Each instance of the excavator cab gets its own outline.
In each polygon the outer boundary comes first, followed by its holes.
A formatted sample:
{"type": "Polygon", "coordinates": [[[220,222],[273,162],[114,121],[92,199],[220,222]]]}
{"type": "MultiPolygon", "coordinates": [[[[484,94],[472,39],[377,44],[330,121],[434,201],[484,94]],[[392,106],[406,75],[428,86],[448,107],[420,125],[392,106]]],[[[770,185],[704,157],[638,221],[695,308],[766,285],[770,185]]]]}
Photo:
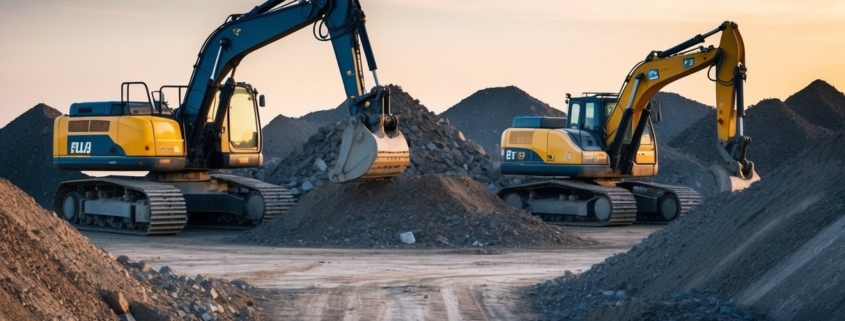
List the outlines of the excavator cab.
{"type": "MultiPolygon", "coordinates": [[[[587,147],[582,143],[581,148],[608,150],[604,143],[605,125],[618,103],[618,94],[603,92],[584,92],[581,97],[574,97],[567,93],[568,111],[568,127],[571,133],[577,131],[582,138],[581,142],[586,142],[587,147]]],[[[657,169],[655,165],[657,161],[657,153],[656,140],[651,119],[646,119],[643,131],[639,138],[639,143],[633,156],[633,162],[638,170],[640,177],[657,175],[657,169]]],[[[634,139],[634,132],[633,127],[628,127],[624,137],[624,144],[631,144],[634,139]]]]}

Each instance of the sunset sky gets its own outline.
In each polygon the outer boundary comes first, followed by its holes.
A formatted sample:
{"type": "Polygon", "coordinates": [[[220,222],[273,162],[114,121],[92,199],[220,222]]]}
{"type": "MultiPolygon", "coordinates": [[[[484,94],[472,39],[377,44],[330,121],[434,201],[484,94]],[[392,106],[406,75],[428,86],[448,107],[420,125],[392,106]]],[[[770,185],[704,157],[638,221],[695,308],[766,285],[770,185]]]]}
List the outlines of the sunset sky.
{"type": "MultiPolygon", "coordinates": [[[[586,1],[535,0],[527,1],[471,0],[361,0],[378,65],[380,82],[398,84],[434,112],[440,113],[481,88],[515,85],[554,107],[564,109],[563,94],[587,91],[618,91],[628,70],[653,50],[665,50],[695,35],[709,31],[727,19],[738,23],[746,43],[748,70],[746,102],[751,104],[768,97],[784,99],[816,79],[824,79],[842,92],[845,81],[845,0],[811,0],[803,1],[763,0],[694,2],[661,0],[645,1],[600,0],[586,1]]],[[[119,100],[121,81],[144,81],[156,88],[164,84],[186,84],[202,42],[229,14],[246,12],[262,1],[154,0],[139,1],[89,0],[63,1],[35,0],[0,0],[0,58],[0,94],[3,98],[0,127],[41,101],[65,113],[73,102],[95,100],[119,100]]],[[[314,40],[310,26],[247,57],[238,70],[237,79],[251,83],[267,96],[268,106],[261,111],[264,124],[277,115],[300,116],[308,112],[336,107],[345,96],[330,44],[314,40]]],[[[715,99],[713,85],[703,71],[664,88],[712,106],[715,99]]],[[[718,36],[708,38],[708,44],[716,44],[718,36]]]]}

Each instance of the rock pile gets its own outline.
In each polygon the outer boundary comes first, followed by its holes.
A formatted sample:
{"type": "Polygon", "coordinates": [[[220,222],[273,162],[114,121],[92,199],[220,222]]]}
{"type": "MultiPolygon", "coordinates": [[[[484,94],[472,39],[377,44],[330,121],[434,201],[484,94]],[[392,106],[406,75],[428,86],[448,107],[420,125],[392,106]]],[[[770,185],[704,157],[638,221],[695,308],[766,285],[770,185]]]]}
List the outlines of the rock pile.
{"type": "Polygon", "coordinates": [[[238,240],[242,242],[290,246],[323,246],[365,248],[394,247],[438,247],[442,248],[465,247],[563,247],[587,244],[592,241],[571,236],[527,213],[513,208],[470,177],[427,175],[412,177],[401,177],[388,180],[341,184],[324,184],[305,196],[287,215],[243,233],[238,240]],[[413,244],[403,244],[401,233],[412,232],[410,238],[413,244]]]}
{"type": "Polygon", "coordinates": [[[511,127],[513,119],[518,116],[542,116],[565,117],[565,112],[554,108],[547,104],[531,96],[524,91],[514,86],[508,86],[483,89],[476,92],[439,115],[442,119],[447,119],[451,124],[462,131],[466,138],[482,146],[485,151],[490,155],[493,160],[499,160],[500,139],[504,130],[511,127]]]}
{"type": "Polygon", "coordinates": [[[230,281],[219,279],[207,278],[199,274],[194,277],[179,275],[167,266],[163,266],[157,271],[146,262],[131,262],[129,258],[121,255],[117,259],[131,275],[146,287],[161,289],[167,296],[167,300],[177,307],[176,315],[181,319],[192,320],[262,320],[255,307],[254,297],[260,298],[264,295],[262,291],[255,288],[243,280],[236,280],[230,281]]]}
{"type": "MultiPolygon", "coordinates": [[[[535,287],[537,299],[548,314],[558,319],[568,312],[573,320],[606,320],[614,318],[590,318],[588,311],[603,311],[599,315],[623,314],[634,298],[647,302],[661,301],[678,302],[673,298],[677,293],[698,292],[748,307],[754,312],[775,320],[836,320],[845,318],[842,288],[829,286],[845,282],[842,268],[845,264],[845,236],[841,233],[845,226],[845,182],[841,179],[845,173],[845,148],[841,143],[845,135],[841,133],[819,140],[807,151],[794,157],[741,193],[721,195],[707,206],[701,207],[653,234],[626,253],[611,257],[580,275],[561,278],[535,287]],[[608,303],[603,291],[620,291],[624,291],[622,298],[615,298],[608,303]]],[[[665,306],[645,305],[645,310],[633,316],[642,318],[663,313],[665,306]]],[[[732,305],[727,305],[728,314],[737,314],[732,319],[748,319],[748,314],[732,305]]],[[[731,319],[721,317],[724,301],[713,319],[731,319]]],[[[715,311],[713,303],[702,307],[708,311],[715,311]]],[[[698,304],[688,307],[697,311],[703,308],[698,304]]]]}
{"type": "MultiPolygon", "coordinates": [[[[478,145],[467,140],[463,134],[448,122],[440,119],[399,87],[391,84],[391,112],[400,118],[400,129],[407,139],[411,154],[411,163],[403,175],[410,176],[428,174],[440,174],[472,177],[492,189],[497,189],[510,182],[498,172],[497,166],[478,145]]],[[[262,175],[267,182],[286,186],[294,195],[301,195],[326,182],[329,170],[336,165],[342,132],[345,127],[345,123],[339,122],[334,124],[320,128],[317,134],[311,136],[303,146],[304,151],[293,155],[272,166],[265,166],[262,170],[262,175]]]]}
{"type": "Polygon", "coordinates": [[[33,197],[42,206],[46,208],[52,208],[52,196],[61,181],[84,178],[86,176],[77,171],[59,171],[52,165],[53,127],[55,118],[60,117],[62,113],[44,104],[38,104],[12,121],[0,130],[0,141],[6,142],[0,155],[0,176],[7,179],[33,197]]]}
{"type": "Polygon", "coordinates": [[[317,132],[318,126],[298,118],[291,118],[283,115],[279,115],[263,127],[263,152],[265,159],[269,161],[273,158],[283,158],[287,157],[292,153],[302,151],[302,145],[309,137],[317,132]]]}
{"type": "MultiPolygon", "coordinates": [[[[180,319],[178,301],[171,296],[171,290],[156,285],[157,276],[142,275],[146,282],[139,282],[140,277],[117,262],[113,256],[97,247],[63,220],[44,210],[29,196],[5,179],[0,179],[0,307],[0,319],[24,321],[33,320],[116,320],[119,315],[125,319],[133,316],[140,320],[163,320],[180,319]]],[[[236,301],[237,314],[226,311],[211,315],[216,320],[247,320],[240,312],[246,306],[236,301]]],[[[246,290],[233,291],[222,287],[231,297],[247,297],[246,290]]],[[[200,302],[209,302],[209,298],[196,296],[184,296],[185,300],[200,302]]],[[[193,320],[201,320],[200,315],[193,320]]]]}

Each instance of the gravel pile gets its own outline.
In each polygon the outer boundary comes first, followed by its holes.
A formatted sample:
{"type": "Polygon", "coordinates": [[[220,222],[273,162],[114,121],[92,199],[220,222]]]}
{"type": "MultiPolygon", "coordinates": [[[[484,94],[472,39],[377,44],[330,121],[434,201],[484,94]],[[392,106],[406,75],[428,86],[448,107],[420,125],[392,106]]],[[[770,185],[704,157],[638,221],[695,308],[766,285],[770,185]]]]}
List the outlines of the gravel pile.
{"type": "Polygon", "coordinates": [[[821,126],[833,131],[842,131],[845,126],[845,95],[834,87],[822,80],[816,80],[806,87],[788,98],[785,102],[794,112],[813,124],[821,126]]]}
{"type": "Polygon", "coordinates": [[[54,120],[63,113],[44,104],[38,104],[12,121],[0,130],[0,140],[7,143],[4,147],[3,153],[0,153],[0,176],[7,179],[33,197],[42,206],[46,208],[52,208],[52,196],[61,181],[76,179],[87,177],[78,171],[59,171],[54,167],[52,162],[53,132],[54,120]]]}
{"type": "MultiPolygon", "coordinates": [[[[192,286],[189,281],[185,284],[163,281],[177,276],[163,276],[151,272],[124,268],[113,256],[94,245],[65,221],[40,207],[32,198],[5,179],[0,179],[0,307],[0,320],[116,320],[120,317],[125,319],[132,316],[139,320],[183,320],[179,312],[181,304],[185,302],[204,304],[214,302],[227,309],[216,313],[205,311],[216,320],[244,320],[257,319],[257,315],[248,313],[248,302],[237,299],[249,297],[246,286],[242,289],[221,286],[218,298],[214,299],[204,293],[177,291],[192,286]],[[173,289],[168,288],[167,283],[173,283],[173,289]],[[176,291],[178,300],[172,295],[176,291]]],[[[203,320],[202,314],[193,314],[192,320],[203,320]]],[[[223,281],[215,281],[215,286],[223,281]]]]}
{"type": "Polygon", "coordinates": [[[719,194],[718,190],[712,175],[707,166],[700,160],[666,144],[658,145],[658,173],[655,177],[644,180],[673,185],[677,185],[689,187],[695,189],[703,198],[708,199],[719,194]]]}
{"type": "Polygon", "coordinates": [[[483,89],[476,92],[439,115],[442,119],[447,119],[451,124],[462,131],[468,140],[478,143],[495,160],[499,160],[500,139],[504,130],[511,127],[513,119],[518,116],[542,116],[565,117],[565,112],[554,108],[547,104],[531,96],[524,91],[514,86],[508,86],[483,89]]]}
{"type": "Polygon", "coordinates": [[[357,183],[321,185],[300,200],[298,204],[284,216],[245,232],[238,238],[240,242],[287,246],[375,248],[400,247],[448,248],[527,247],[566,247],[593,243],[589,240],[566,235],[556,227],[548,225],[528,213],[512,208],[476,181],[468,177],[427,175],[357,183]],[[400,233],[412,232],[414,244],[402,244],[400,233]]]}
{"type": "MultiPolygon", "coordinates": [[[[440,119],[399,87],[391,84],[391,112],[400,118],[400,129],[407,139],[411,154],[411,163],[403,175],[410,176],[429,174],[441,174],[457,176],[470,176],[487,186],[492,190],[511,183],[499,173],[497,167],[477,144],[466,140],[465,136],[448,122],[440,119]]],[[[304,152],[296,153],[278,163],[264,166],[258,176],[271,183],[286,186],[295,196],[300,196],[327,182],[329,170],[335,166],[343,130],[346,126],[342,121],[328,126],[324,126],[303,145],[304,152]]]]}
{"type": "Polygon", "coordinates": [[[263,128],[263,153],[266,161],[275,158],[284,158],[295,152],[302,152],[302,143],[306,142],[309,137],[317,132],[318,126],[298,118],[291,118],[281,115],[276,117],[263,128]]]}
{"type": "MultiPolygon", "coordinates": [[[[845,135],[840,133],[817,141],[811,148],[764,175],[760,181],[740,193],[723,195],[656,232],[626,253],[611,257],[581,275],[565,277],[534,287],[536,299],[549,315],[557,319],[569,310],[573,320],[608,320],[613,318],[589,318],[589,311],[601,310],[600,316],[623,312],[633,299],[649,302],[666,301],[681,304],[674,297],[678,293],[696,292],[747,307],[755,313],[776,320],[845,320],[845,290],[831,285],[844,283],[845,249],[845,217],[845,148],[841,143],[845,135]],[[624,295],[609,305],[603,291],[614,291],[614,295],[622,289],[624,295]],[[582,302],[574,307],[566,302],[582,302]]],[[[667,311],[663,307],[646,305],[647,309],[637,315],[644,319],[667,311]]],[[[737,318],[747,319],[748,315],[743,312],[737,318]]],[[[728,305],[732,312],[736,306],[728,305]]]]}
{"type": "Polygon", "coordinates": [[[809,122],[791,110],[786,104],[776,99],[768,99],[760,102],[747,112],[747,118],[746,125],[748,136],[752,137],[753,141],[748,153],[748,158],[754,162],[758,172],[774,170],[790,158],[813,145],[813,141],[830,134],[830,131],[809,122]]]}
{"type": "MultiPolygon", "coordinates": [[[[804,150],[815,140],[828,134],[827,130],[808,122],[799,116],[786,105],[778,99],[766,99],[749,108],[745,120],[746,135],[753,139],[748,152],[748,159],[754,162],[758,173],[762,174],[766,171],[774,170],[790,157],[804,150]]],[[[715,146],[717,137],[715,111],[711,111],[709,114],[675,139],[669,145],[687,154],[695,156],[705,164],[712,164],[721,160],[715,146]]]]}
{"type": "MultiPolygon", "coordinates": [[[[713,108],[693,100],[688,99],[675,93],[659,92],[653,97],[659,103],[663,121],[654,123],[655,129],[659,144],[669,142],[675,138],[682,132],[707,115],[713,108]]],[[[656,114],[653,114],[652,120],[656,120],[656,114]]]]}

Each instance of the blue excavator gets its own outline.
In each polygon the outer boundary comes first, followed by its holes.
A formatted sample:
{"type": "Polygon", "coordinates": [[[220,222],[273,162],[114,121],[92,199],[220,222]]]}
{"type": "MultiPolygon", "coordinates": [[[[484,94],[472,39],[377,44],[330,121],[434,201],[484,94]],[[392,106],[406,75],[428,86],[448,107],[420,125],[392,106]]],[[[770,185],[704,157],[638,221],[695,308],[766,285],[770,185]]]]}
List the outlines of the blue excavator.
{"type": "Polygon", "coordinates": [[[218,225],[244,227],[254,226],[282,214],[293,205],[293,199],[287,189],[252,178],[210,173],[215,169],[249,168],[263,165],[262,136],[258,108],[264,106],[264,96],[248,83],[235,81],[235,73],[240,62],[250,53],[312,24],[317,40],[331,42],[345,90],[350,116],[348,125],[344,130],[337,163],[328,173],[329,179],[337,183],[394,177],[402,173],[410,161],[407,141],[399,130],[399,121],[390,111],[388,87],[379,85],[376,63],[365,26],[365,16],[358,0],[269,0],[244,14],[231,14],[204,42],[187,86],[163,86],[152,93],[144,82],[126,82],[121,85],[121,100],[73,103],[68,114],[56,119],[54,126],[53,163],[60,170],[116,171],[149,171],[145,177],[109,176],[62,182],[54,195],[53,206],[58,214],[81,229],[145,235],[178,234],[190,220],[218,225]],[[365,89],[362,53],[376,82],[369,92],[365,89]],[[165,95],[178,97],[178,104],[172,107],[165,99],[165,95]]]}

